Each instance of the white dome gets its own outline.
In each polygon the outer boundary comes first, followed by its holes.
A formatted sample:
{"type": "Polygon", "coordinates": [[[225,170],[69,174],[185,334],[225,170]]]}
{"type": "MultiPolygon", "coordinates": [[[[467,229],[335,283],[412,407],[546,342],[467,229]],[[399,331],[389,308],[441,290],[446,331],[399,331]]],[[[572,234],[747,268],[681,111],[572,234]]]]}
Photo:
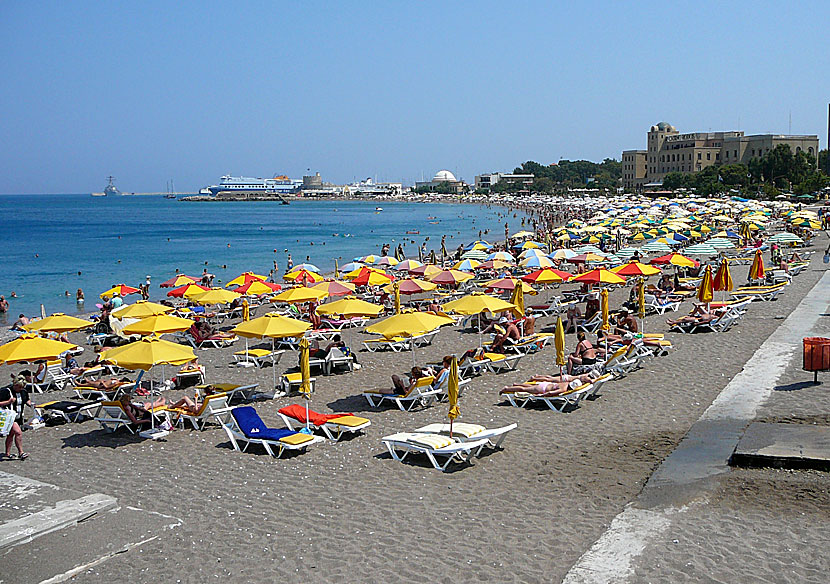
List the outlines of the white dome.
{"type": "Polygon", "coordinates": [[[433,182],[456,182],[457,180],[453,173],[447,170],[439,170],[433,178],[433,182]]]}

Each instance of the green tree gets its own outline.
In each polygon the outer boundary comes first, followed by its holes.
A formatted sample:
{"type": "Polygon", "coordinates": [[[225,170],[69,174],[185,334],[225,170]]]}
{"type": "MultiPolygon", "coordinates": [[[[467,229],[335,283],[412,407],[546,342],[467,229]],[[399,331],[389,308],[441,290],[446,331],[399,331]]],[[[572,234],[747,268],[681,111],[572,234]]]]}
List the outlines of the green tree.
{"type": "Polygon", "coordinates": [[[719,176],[723,184],[732,187],[741,187],[746,186],[749,182],[749,170],[745,164],[731,164],[719,167],[719,176]]]}

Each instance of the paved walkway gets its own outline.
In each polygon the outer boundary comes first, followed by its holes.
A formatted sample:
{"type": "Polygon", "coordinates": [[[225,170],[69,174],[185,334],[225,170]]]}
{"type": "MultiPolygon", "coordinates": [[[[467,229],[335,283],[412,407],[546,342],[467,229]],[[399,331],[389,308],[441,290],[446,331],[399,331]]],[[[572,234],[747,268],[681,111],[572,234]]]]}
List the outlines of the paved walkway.
{"type": "Polygon", "coordinates": [[[607,531],[575,564],[563,580],[564,584],[599,584],[627,582],[632,575],[634,562],[677,521],[682,521],[682,515],[691,509],[706,504],[706,493],[718,483],[712,479],[729,471],[728,461],[744,430],[755,418],[759,408],[769,397],[793,357],[801,350],[802,338],[809,335],[820,315],[826,312],[830,291],[830,272],[825,272],[823,276],[778,329],[767,339],[693,426],[672,454],[666,458],[647,483],[638,498],[616,517],[607,531]]]}

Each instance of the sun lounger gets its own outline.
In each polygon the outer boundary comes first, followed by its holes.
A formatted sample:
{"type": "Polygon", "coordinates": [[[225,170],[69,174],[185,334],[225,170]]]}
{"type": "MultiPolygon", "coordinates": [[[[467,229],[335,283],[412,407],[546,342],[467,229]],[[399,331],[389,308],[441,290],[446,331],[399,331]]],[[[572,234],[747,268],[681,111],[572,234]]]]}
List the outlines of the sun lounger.
{"type": "Polygon", "coordinates": [[[461,422],[454,422],[453,425],[440,423],[430,424],[426,426],[416,429],[415,432],[420,433],[437,434],[449,436],[451,430],[452,435],[457,441],[464,442],[476,441],[484,439],[488,441],[487,445],[495,450],[499,448],[506,437],[507,433],[518,427],[517,423],[512,424],[498,428],[489,429],[480,425],[461,422]]]}
{"type": "Polygon", "coordinates": [[[368,319],[364,317],[352,317],[354,318],[343,319],[325,318],[321,318],[321,323],[325,325],[331,329],[340,331],[345,328],[349,328],[365,326],[368,322],[368,319]]]}
{"type": "Polygon", "coordinates": [[[286,350],[255,349],[243,350],[234,352],[233,356],[235,364],[239,366],[246,366],[250,365],[259,368],[264,367],[266,363],[270,363],[275,367],[279,362],[286,350]]]}
{"type": "MultiPolygon", "coordinates": [[[[128,416],[120,401],[101,401],[100,408],[94,420],[99,422],[104,430],[111,432],[115,431],[120,427],[125,427],[132,435],[139,431],[141,426],[151,423],[150,419],[142,420],[137,424],[133,423],[128,416]]],[[[153,413],[159,410],[154,409],[153,413]]]]}
{"type": "Polygon", "coordinates": [[[409,339],[404,337],[392,337],[390,338],[380,337],[362,341],[363,347],[369,351],[372,352],[384,350],[391,350],[395,352],[400,352],[405,350],[409,350],[409,339]]]}
{"type": "Polygon", "coordinates": [[[191,328],[177,335],[180,340],[184,340],[196,349],[209,347],[218,348],[228,347],[238,340],[238,336],[226,337],[221,337],[217,335],[209,337],[201,337],[194,325],[191,328]]]}
{"type": "Polygon", "coordinates": [[[504,394],[512,406],[520,408],[524,408],[528,405],[538,403],[542,403],[546,405],[552,410],[559,412],[564,412],[565,408],[571,406],[577,406],[581,400],[589,395],[592,388],[592,383],[587,383],[580,386],[557,395],[535,394],[527,392],[516,392],[504,394]]]}
{"type": "Polygon", "coordinates": [[[323,368],[326,375],[331,375],[338,366],[346,366],[350,373],[354,371],[354,356],[346,349],[338,347],[332,347],[324,359],[323,368]]]}
{"type": "MultiPolygon", "coordinates": [[[[302,375],[299,371],[294,373],[287,373],[282,376],[281,381],[283,391],[288,394],[298,392],[302,384],[302,375]]],[[[314,391],[316,382],[316,377],[309,377],[312,392],[314,391]]]]}
{"type": "Polygon", "coordinates": [[[67,422],[82,422],[88,417],[94,417],[93,410],[100,409],[100,401],[92,401],[84,403],[80,403],[66,400],[57,400],[35,405],[34,408],[37,416],[43,417],[45,412],[52,412],[60,416],[67,422]]]}
{"type": "Polygon", "coordinates": [[[105,400],[115,400],[123,394],[131,391],[135,386],[135,382],[131,381],[119,382],[113,389],[106,390],[86,385],[77,385],[73,388],[76,394],[79,399],[94,400],[98,401],[105,400]]]}
{"type": "Polygon", "coordinates": [[[434,468],[444,472],[452,462],[464,463],[475,450],[477,452],[490,441],[485,439],[474,440],[466,442],[460,442],[443,435],[413,432],[415,433],[398,433],[381,438],[393,459],[398,461],[403,462],[409,454],[416,453],[425,454],[434,468]],[[440,464],[437,458],[445,458],[444,464],[440,464]]]}
{"type": "Polygon", "coordinates": [[[510,349],[517,353],[524,355],[543,349],[553,338],[553,333],[537,333],[521,337],[518,341],[506,340],[504,344],[504,349],[510,349]]]}
{"type": "Polygon", "coordinates": [[[216,393],[204,397],[202,404],[198,411],[194,413],[189,412],[188,410],[175,408],[167,408],[168,411],[176,415],[183,427],[186,421],[190,421],[195,430],[202,430],[218,410],[227,410],[229,398],[228,394],[224,393],[216,393]]]}
{"type": "Polygon", "coordinates": [[[378,407],[385,401],[390,401],[394,403],[403,411],[411,411],[418,402],[425,407],[427,406],[443,392],[440,388],[433,388],[431,384],[435,381],[433,376],[426,376],[418,379],[416,383],[410,391],[405,394],[387,394],[374,391],[365,391],[362,395],[368,400],[370,407],[378,407]]]}
{"type": "Polygon", "coordinates": [[[371,425],[370,420],[350,414],[320,414],[312,410],[308,410],[308,421],[306,419],[306,410],[303,405],[293,404],[280,409],[278,413],[289,429],[304,426],[308,422],[310,429],[322,431],[330,441],[336,442],[346,435],[363,431],[371,425]]]}
{"type": "Polygon", "coordinates": [[[515,371],[517,367],[518,363],[525,354],[523,353],[517,353],[509,356],[501,353],[484,353],[485,360],[485,367],[490,371],[494,373],[500,373],[508,371],[515,371]]]}
{"type": "MultiPolygon", "coordinates": [[[[268,395],[266,394],[257,394],[258,383],[244,385],[228,383],[215,383],[211,385],[215,391],[227,394],[228,398],[228,403],[233,403],[237,401],[248,401],[259,395],[268,395]]],[[[203,397],[205,385],[196,386],[197,397],[203,397]]]]}
{"type": "Polygon", "coordinates": [[[787,284],[785,283],[781,283],[773,286],[762,286],[742,287],[731,293],[733,297],[748,297],[754,300],[768,301],[772,301],[776,300],[778,295],[782,293],[787,284]]]}
{"type": "Polygon", "coordinates": [[[46,370],[44,374],[44,378],[42,382],[37,382],[27,383],[26,389],[36,393],[42,393],[47,390],[54,387],[56,389],[61,390],[73,385],[74,376],[63,371],[59,361],[46,363],[46,370]]]}
{"type": "Polygon", "coordinates": [[[668,310],[677,311],[681,304],[681,302],[664,300],[658,298],[652,294],[647,294],[644,296],[645,302],[645,307],[647,312],[652,312],[662,315],[668,310]]]}
{"type": "Polygon", "coordinates": [[[241,452],[246,452],[250,444],[260,444],[270,456],[278,458],[286,451],[303,451],[312,445],[324,442],[323,438],[294,431],[286,428],[280,429],[268,428],[252,406],[239,406],[239,407],[213,412],[228,436],[235,450],[241,452]]]}

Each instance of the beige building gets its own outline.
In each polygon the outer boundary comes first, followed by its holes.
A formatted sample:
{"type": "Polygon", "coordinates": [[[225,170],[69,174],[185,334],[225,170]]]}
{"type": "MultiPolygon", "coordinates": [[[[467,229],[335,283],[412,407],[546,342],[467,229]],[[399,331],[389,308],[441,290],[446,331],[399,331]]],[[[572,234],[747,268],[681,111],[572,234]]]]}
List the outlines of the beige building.
{"type": "Polygon", "coordinates": [[[629,150],[622,153],[623,167],[622,171],[624,188],[632,190],[642,189],[646,184],[660,184],[669,172],[696,172],[715,164],[748,163],[750,159],[762,157],[780,144],[788,144],[793,153],[804,151],[815,157],[818,151],[818,135],[781,135],[767,134],[746,136],[742,131],[680,133],[676,128],[665,122],[660,122],[650,128],[647,134],[647,150],[629,150]]]}

